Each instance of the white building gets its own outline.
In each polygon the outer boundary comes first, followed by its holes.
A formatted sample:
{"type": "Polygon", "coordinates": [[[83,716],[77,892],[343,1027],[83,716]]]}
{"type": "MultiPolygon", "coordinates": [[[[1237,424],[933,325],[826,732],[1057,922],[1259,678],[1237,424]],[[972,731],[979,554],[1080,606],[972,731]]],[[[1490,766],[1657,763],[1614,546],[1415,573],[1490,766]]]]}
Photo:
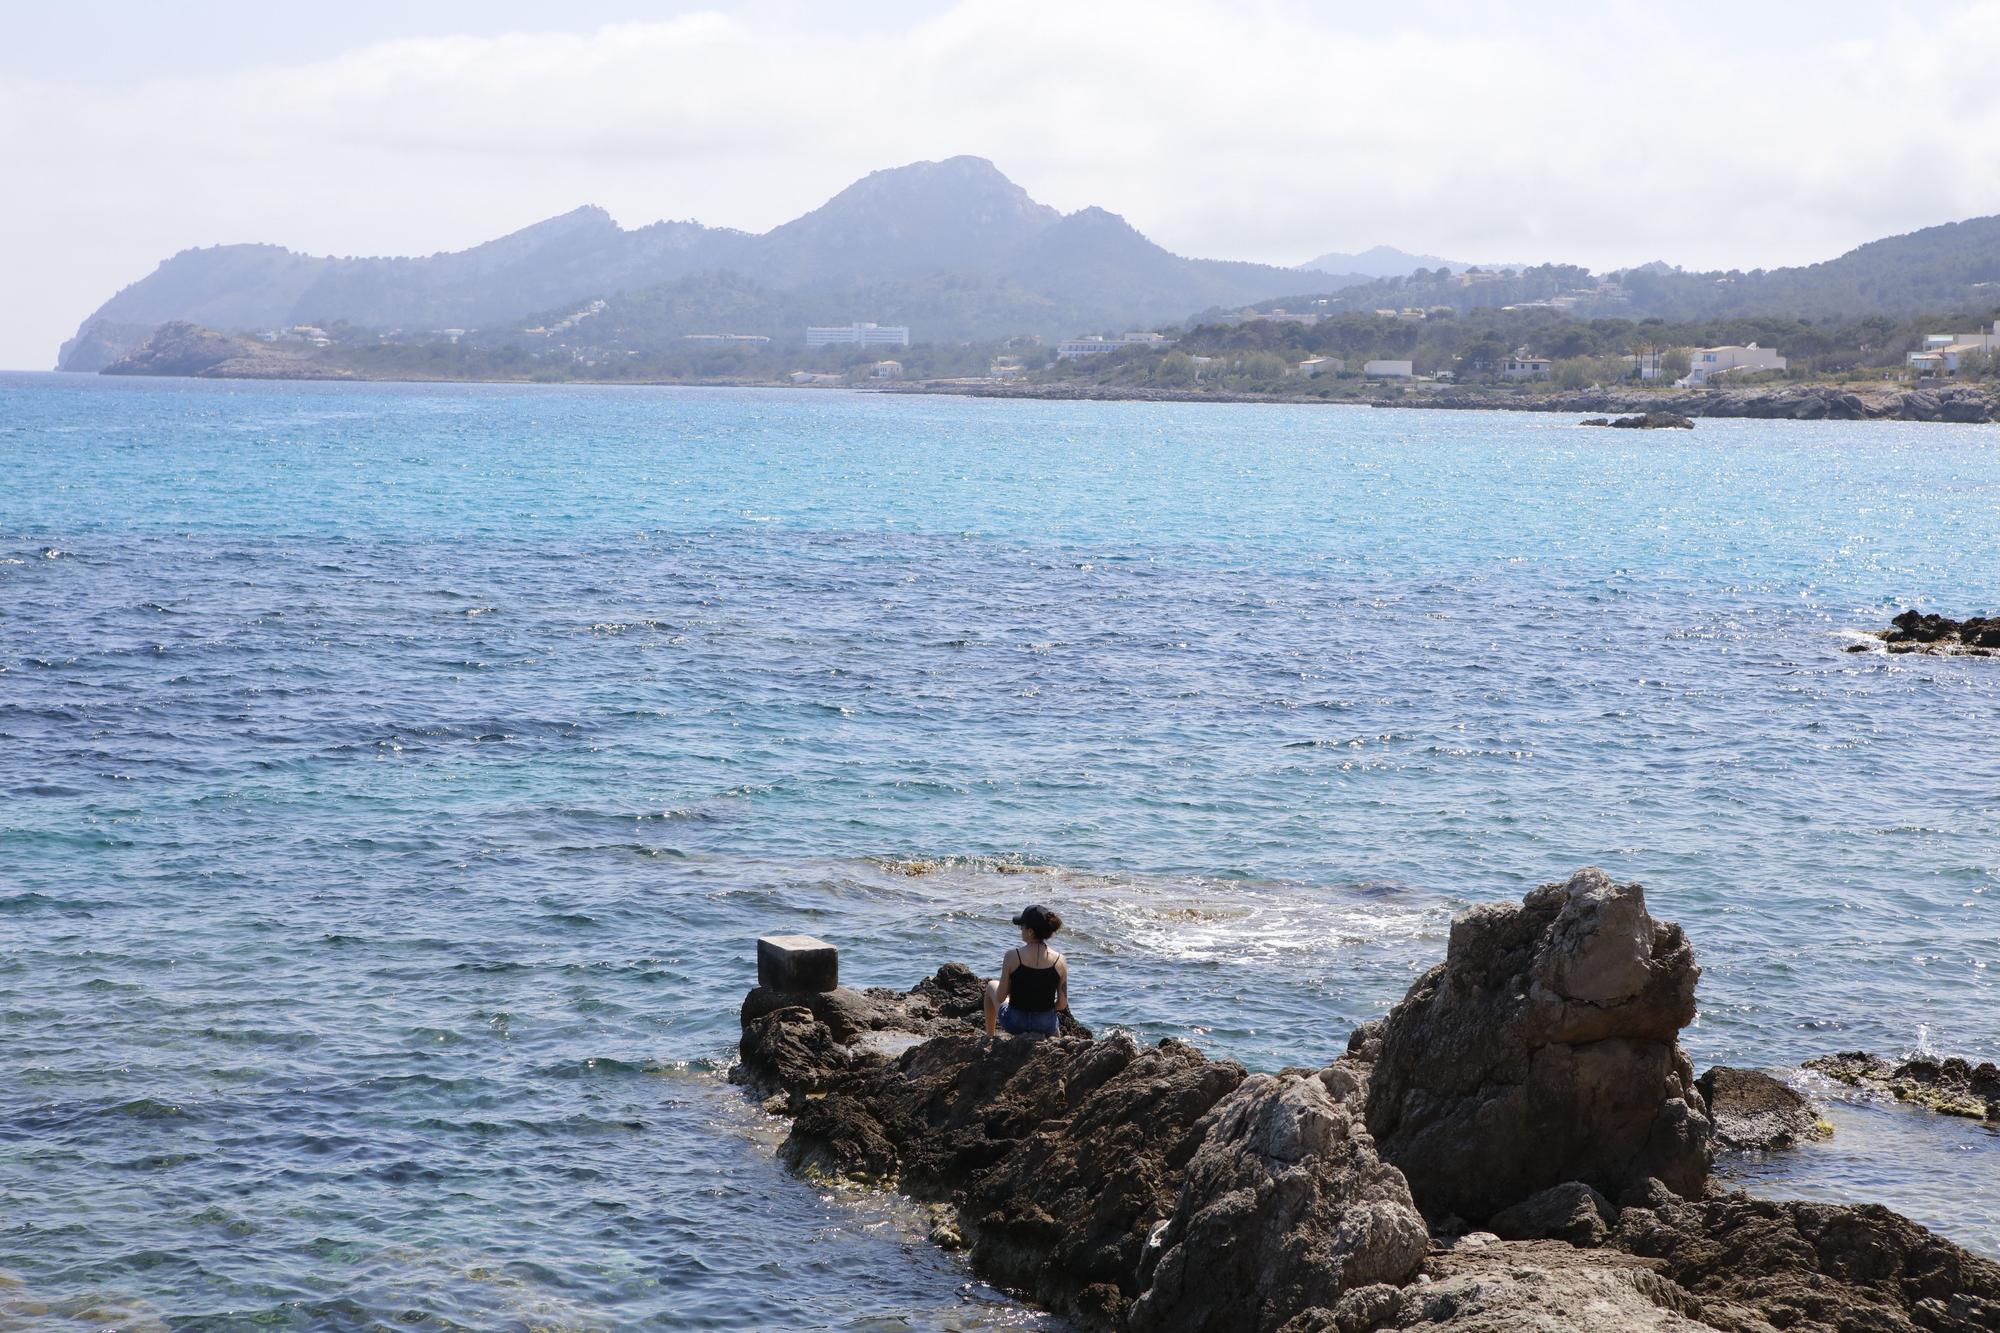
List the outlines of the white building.
{"type": "Polygon", "coordinates": [[[1363,375],[1370,378],[1401,379],[1413,379],[1413,362],[1407,359],[1399,360],[1387,360],[1379,359],[1369,361],[1364,364],[1363,375]]]}
{"type": "Polygon", "coordinates": [[[900,361],[892,360],[877,361],[871,368],[870,374],[873,379],[900,379],[904,372],[904,366],[900,361]]]}
{"type": "Polygon", "coordinates": [[[1690,353],[1690,370],[1684,378],[1676,382],[1679,387],[1699,387],[1710,379],[1723,374],[1735,372],[1753,373],[1767,371],[1781,371],[1787,368],[1787,359],[1773,350],[1762,348],[1753,343],[1746,346],[1728,346],[1692,349],[1690,353]]]}
{"type": "Polygon", "coordinates": [[[1533,356],[1518,352],[1503,359],[1500,369],[1500,374],[1503,379],[1519,381],[1548,379],[1552,371],[1550,358],[1533,356]]]}
{"type": "Polygon", "coordinates": [[[761,347],[767,345],[771,340],[768,336],[732,333],[690,333],[682,336],[682,340],[693,343],[732,346],[761,347]]]}
{"type": "Polygon", "coordinates": [[[883,326],[870,322],[844,326],[808,327],[806,331],[806,343],[808,347],[839,345],[858,345],[865,346],[886,345],[909,346],[911,332],[907,326],[883,326]]]}
{"type": "Polygon", "coordinates": [[[1991,333],[1932,334],[1925,336],[1923,350],[1908,355],[1908,365],[1922,373],[1958,373],[1961,355],[1969,352],[2000,353],[2000,320],[1996,320],[1991,333]]]}
{"type": "Polygon", "coordinates": [[[1057,346],[1057,359],[1070,359],[1105,354],[1134,346],[1155,347],[1166,345],[1173,341],[1160,334],[1149,332],[1129,332],[1114,338],[1093,335],[1061,341],[1057,346]]]}
{"type": "Polygon", "coordinates": [[[1323,373],[1338,374],[1345,370],[1344,360],[1338,358],[1318,356],[1301,361],[1296,368],[1298,374],[1304,377],[1315,377],[1323,373]]]}

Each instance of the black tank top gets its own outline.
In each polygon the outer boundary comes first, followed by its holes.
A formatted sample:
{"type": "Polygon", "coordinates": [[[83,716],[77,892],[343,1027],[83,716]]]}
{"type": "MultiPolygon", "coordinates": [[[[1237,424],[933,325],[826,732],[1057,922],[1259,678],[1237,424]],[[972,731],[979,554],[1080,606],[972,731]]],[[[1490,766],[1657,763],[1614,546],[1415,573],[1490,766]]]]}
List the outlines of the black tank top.
{"type": "Polygon", "coordinates": [[[1056,965],[1038,968],[1027,965],[1016,951],[1016,967],[1010,980],[1009,1003],[1014,1009],[1027,1013],[1047,1012],[1054,1008],[1059,981],[1056,965]]]}

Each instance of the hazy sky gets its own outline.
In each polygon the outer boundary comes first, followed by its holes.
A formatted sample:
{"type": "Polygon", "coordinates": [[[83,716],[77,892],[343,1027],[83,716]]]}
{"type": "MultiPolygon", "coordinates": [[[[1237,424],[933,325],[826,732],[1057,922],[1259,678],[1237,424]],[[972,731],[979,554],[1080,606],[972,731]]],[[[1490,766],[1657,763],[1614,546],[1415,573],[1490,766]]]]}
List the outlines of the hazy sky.
{"type": "Polygon", "coordinates": [[[335,5],[47,3],[0,4],[0,366],[40,368],[95,305],[178,249],[226,241],[270,241],[321,254],[423,253],[462,247],[590,201],[630,226],[668,217],[762,230],[810,208],[869,169],[961,153],[986,155],[1039,199],[1067,210],[1099,203],[1180,253],[1287,263],[1379,242],[1466,259],[1567,259],[1601,268],[1659,258],[1701,268],[1811,262],[1881,235],[2000,209],[2000,2],[1682,4],[1555,0],[1519,5],[946,1],[895,6],[370,0],[335,5]]]}

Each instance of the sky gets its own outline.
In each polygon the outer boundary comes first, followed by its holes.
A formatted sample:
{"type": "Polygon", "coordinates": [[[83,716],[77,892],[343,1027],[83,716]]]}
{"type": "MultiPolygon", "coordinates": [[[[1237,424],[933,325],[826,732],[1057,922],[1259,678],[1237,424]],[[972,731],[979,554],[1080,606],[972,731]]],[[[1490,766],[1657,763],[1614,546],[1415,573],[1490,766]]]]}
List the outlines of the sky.
{"type": "Polygon", "coordinates": [[[1603,270],[1659,258],[1693,268],[1763,267],[1818,261],[1880,236],[2000,210],[2000,0],[1682,5],[1576,0],[1521,4],[938,0],[889,6],[488,0],[343,0],[343,4],[0,2],[0,367],[41,369],[94,307],[180,249],[233,241],[266,241],[317,254],[422,254],[462,248],[590,202],[630,226],[676,217],[761,231],[810,209],[870,170],[968,152],[989,158],[1037,198],[1066,211],[1099,204],[1177,253],[1288,264],[1381,243],[1462,260],[1562,260],[1603,270]]]}

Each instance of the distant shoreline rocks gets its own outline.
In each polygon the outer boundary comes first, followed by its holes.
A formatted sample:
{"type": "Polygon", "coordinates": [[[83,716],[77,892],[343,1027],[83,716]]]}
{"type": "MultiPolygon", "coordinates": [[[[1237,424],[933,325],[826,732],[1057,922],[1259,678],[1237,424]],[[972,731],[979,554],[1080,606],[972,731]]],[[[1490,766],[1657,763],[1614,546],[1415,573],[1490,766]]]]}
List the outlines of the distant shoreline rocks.
{"type": "Polygon", "coordinates": [[[1647,415],[1659,411],[1690,418],[1700,417],[1846,421],[1895,420],[1972,424],[2000,421],[2000,396],[1966,386],[1913,390],[1882,390],[1865,393],[1833,386],[1671,391],[1600,389],[1543,392],[1503,389],[1451,388],[1410,394],[1374,403],[1384,408],[1534,411],[1538,412],[1647,415]]]}
{"type": "MultiPolygon", "coordinates": [[[[1893,618],[1890,629],[1868,632],[1870,637],[1883,643],[1889,652],[1899,654],[1919,652],[1939,655],[2000,656],[2000,616],[1970,617],[1962,621],[1936,614],[1907,610],[1893,618]]],[[[1849,652],[1869,651],[1871,644],[1859,643],[1847,647],[1849,652]]]]}
{"type": "Polygon", "coordinates": [[[1651,411],[1612,419],[1599,417],[1587,419],[1579,424],[1589,427],[1606,427],[1626,429],[1693,429],[1695,424],[1692,419],[1678,413],[1666,411],[1651,411]]]}

